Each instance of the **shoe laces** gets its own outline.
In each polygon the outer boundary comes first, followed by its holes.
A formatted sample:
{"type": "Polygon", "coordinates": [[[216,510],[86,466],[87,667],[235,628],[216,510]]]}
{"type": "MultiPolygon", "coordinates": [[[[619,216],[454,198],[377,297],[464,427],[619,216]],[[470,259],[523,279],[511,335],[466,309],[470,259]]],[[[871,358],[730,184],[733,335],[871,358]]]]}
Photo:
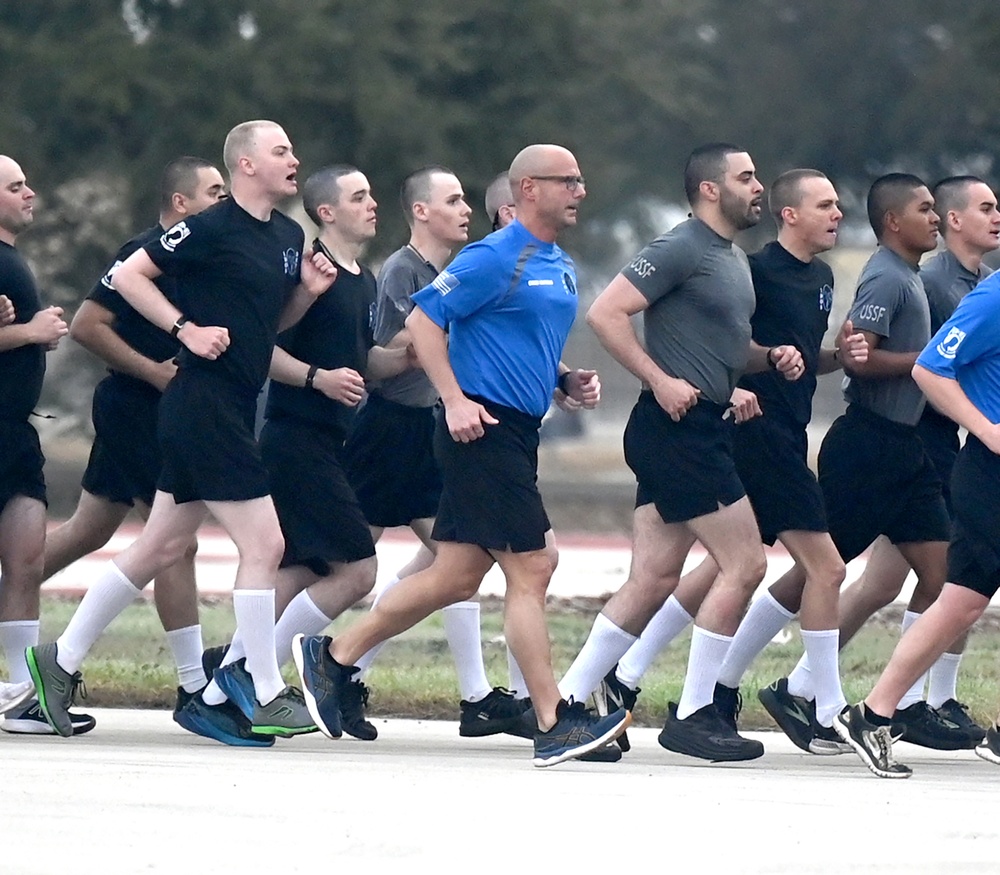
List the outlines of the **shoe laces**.
{"type": "Polygon", "coordinates": [[[567,719],[576,722],[589,722],[590,718],[590,713],[584,701],[577,701],[572,696],[566,701],[566,705],[558,719],[567,719]]]}
{"type": "Polygon", "coordinates": [[[895,767],[897,763],[894,758],[892,745],[893,739],[890,726],[880,726],[871,733],[879,748],[880,758],[885,764],[887,768],[895,767]]]}
{"type": "Polygon", "coordinates": [[[362,709],[368,705],[370,693],[369,689],[365,683],[359,680],[348,682],[345,686],[342,694],[344,698],[348,700],[347,704],[359,704],[362,709]]]}
{"type": "Polygon", "coordinates": [[[87,698],[88,692],[81,673],[77,672],[71,677],[71,686],[69,702],[71,706],[87,698]]]}

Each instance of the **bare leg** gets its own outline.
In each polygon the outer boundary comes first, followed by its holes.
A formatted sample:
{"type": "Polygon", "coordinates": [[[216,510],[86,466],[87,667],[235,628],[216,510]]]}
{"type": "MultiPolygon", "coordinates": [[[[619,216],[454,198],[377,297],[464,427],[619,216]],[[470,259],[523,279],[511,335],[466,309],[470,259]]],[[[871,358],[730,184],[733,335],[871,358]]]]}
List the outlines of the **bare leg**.
{"type": "Polygon", "coordinates": [[[47,579],[79,559],[103,547],[120,527],[130,509],[128,505],[110,501],[83,491],[71,518],[49,532],[45,538],[45,546],[43,580],[47,579]]]}

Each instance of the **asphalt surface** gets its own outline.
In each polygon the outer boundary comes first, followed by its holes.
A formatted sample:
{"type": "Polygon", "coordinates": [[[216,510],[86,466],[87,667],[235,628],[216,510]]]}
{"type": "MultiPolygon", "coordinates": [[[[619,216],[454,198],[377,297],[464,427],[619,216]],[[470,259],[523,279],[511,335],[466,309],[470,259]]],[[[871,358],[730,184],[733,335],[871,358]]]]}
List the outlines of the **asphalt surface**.
{"type": "Polygon", "coordinates": [[[752,734],[766,743],[765,757],[742,765],[712,765],[669,753],[657,746],[655,729],[631,730],[633,749],[619,764],[569,763],[544,770],[531,767],[529,742],[505,736],[471,740],[458,737],[457,723],[380,720],[377,742],[330,741],[317,734],[283,741],[266,750],[232,749],[184,733],[165,712],[97,710],[98,727],[77,739],[0,736],[4,788],[0,795],[0,872],[22,875],[130,875],[137,873],[483,873],[647,870],[722,873],[937,873],[996,872],[1000,858],[1000,825],[994,809],[1000,770],[967,752],[937,753],[899,744],[898,756],[916,770],[908,781],[879,780],[852,755],[821,759],[801,753],[779,734],[752,734]]]}

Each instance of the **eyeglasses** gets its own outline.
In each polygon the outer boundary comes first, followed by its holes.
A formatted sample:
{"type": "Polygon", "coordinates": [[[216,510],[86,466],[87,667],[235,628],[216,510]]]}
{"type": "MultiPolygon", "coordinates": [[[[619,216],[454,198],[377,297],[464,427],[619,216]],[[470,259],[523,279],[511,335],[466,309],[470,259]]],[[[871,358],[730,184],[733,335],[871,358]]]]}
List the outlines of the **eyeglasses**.
{"type": "Polygon", "coordinates": [[[580,176],[566,175],[541,175],[528,177],[534,180],[562,182],[571,193],[582,187],[586,188],[586,183],[584,177],[580,176]]]}

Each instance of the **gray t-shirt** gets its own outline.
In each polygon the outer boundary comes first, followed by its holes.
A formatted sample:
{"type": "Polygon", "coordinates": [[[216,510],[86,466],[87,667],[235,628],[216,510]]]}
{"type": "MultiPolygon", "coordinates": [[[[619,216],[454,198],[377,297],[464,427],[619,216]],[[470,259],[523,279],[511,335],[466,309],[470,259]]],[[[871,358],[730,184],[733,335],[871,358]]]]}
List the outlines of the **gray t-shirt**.
{"type": "Polygon", "coordinates": [[[936,255],[920,268],[920,275],[929,304],[932,336],[938,331],[943,323],[949,319],[962,298],[993,271],[984,264],[980,264],[978,273],[974,273],[963,266],[951,251],[946,249],[936,255]]]}
{"type": "Polygon", "coordinates": [[[691,218],[648,244],[621,272],[651,304],[643,313],[646,349],[658,366],[670,376],[683,379],[702,392],[705,398],[720,405],[728,405],[733,390],[747,363],[751,333],[750,320],[756,303],[749,265],[745,253],[730,241],[717,234],[699,219],[691,218]]]}
{"type": "MultiPolygon", "coordinates": [[[[930,316],[927,298],[918,270],[890,249],[880,246],[867,262],[860,275],[854,302],[849,315],[855,329],[869,331],[882,337],[878,348],[891,352],[920,352],[930,339],[930,316]]],[[[873,379],[852,377],[845,380],[844,396],[849,403],[856,404],[892,421],[913,426],[918,422],[925,404],[924,396],[910,375],[873,379]]]]}
{"type": "MultiPolygon", "coordinates": [[[[392,254],[385,262],[378,276],[374,338],[376,345],[385,345],[404,328],[406,319],[413,307],[412,295],[432,282],[438,276],[438,270],[419,256],[410,246],[404,246],[392,254]]],[[[412,407],[432,407],[438,402],[438,394],[423,369],[415,368],[373,384],[371,391],[390,401],[412,407]]]]}

